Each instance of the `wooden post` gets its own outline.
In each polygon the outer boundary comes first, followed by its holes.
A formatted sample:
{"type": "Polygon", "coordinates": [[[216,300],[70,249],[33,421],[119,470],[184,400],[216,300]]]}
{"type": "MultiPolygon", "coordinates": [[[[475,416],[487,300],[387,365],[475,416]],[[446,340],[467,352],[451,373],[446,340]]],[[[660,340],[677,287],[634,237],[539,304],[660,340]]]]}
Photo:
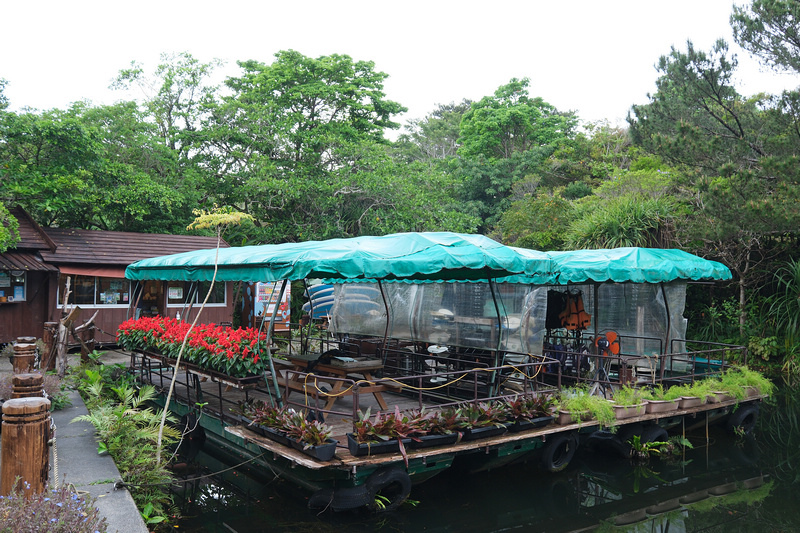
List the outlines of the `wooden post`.
{"type": "Polygon", "coordinates": [[[13,369],[14,373],[27,373],[32,371],[35,369],[36,345],[32,343],[24,343],[16,342],[13,347],[14,354],[13,369]]]}
{"type": "Polygon", "coordinates": [[[80,331],[81,349],[81,361],[85,363],[90,362],[89,354],[95,350],[95,334],[96,328],[91,325],[80,331]]]}
{"type": "Polygon", "coordinates": [[[15,374],[12,378],[13,389],[12,398],[44,397],[43,392],[43,376],[39,373],[24,373],[22,374],[15,374]]]}
{"type": "Polygon", "coordinates": [[[42,397],[12,399],[5,402],[2,408],[2,440],[0,456],[0,494],[9,495],[18,476],[20,479],[17,488],[28,497],[45,491],[49,473],[49,454],[48,443],[50,432],[50,401],[42,397]]]}
{"type": "Polygon", "coordinates": [[[44,343],[44,349],[41,355],[41,363],[40,368],[44,371],[55,370],[55,364],[56,338],[59,322],[45,322],[42,339],[44,343]]]}

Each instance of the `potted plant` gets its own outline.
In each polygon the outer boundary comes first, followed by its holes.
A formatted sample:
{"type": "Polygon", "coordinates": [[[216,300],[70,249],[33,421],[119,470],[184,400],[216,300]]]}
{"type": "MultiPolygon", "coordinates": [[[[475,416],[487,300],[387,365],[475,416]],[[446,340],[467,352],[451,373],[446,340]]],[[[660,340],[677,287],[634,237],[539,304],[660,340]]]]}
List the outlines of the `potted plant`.
{"type": "Polygon", "coordinates": [[[700,406],[705,404],[710,393],[709,388],[709,384],[703,380],[699,380],[692,383],[688,383],[671,387],[674,393],[678,395],[678,409],[687,409],[700,406]]]}
{"type": "Polygon", "coordinates": [[[428,411],[424,408],[412,412],[410,416],[418,421],[422,433],[412,436],[410,446],[414,448],[424,448],[443,445],[454,444],[462,437],[460,431],[463,418],[460,409],[452,407],[440,410],[428,411]]]}
{"type": "Polygon", "coordinates": [[[359,411],[359,420],[355,422],[353,432],[347,434],[349,451],[352,455],[357,456],[385,453],[400,452],[407,463],[406,447],[414,437],[425,435],[422,422],[400,412],[399,407],[395,405],[395,411],[383,413],[379,411],[372,417],[369,408],[363,413],[359,411]]]}
{"type": "Polygon", "coordinates": [[[509,431],[516,432],[543,426],[548,424],[555,418],[552,415],[552,409],[555,401],[552,396],[542,394],[540,395],[520,395],[506,401],[505,408],[509,422],[511,423],[508,427],[509,431]]]}
{"type": "Polygon", "coordinates": [[[286,416],[286,412],[261,400],[251,400],[244,402],[240,402],[233,412],[238,412],[243,423],[247,428],[261,435],[288,446],[290,443],[283,428],[286,416]]]}
{"type": "Polygon", "coordinates": [[[333,458],[338,441],[331,438],[332,428],[316,420],[308,420],[303,413],[292,409],[280,409],[264,402],[259,400],[252,400],[247,402],[241,402],[235,410],[239,412],[242,420],[246,427],[278,443],[292,447],[320,460],[326,461],[333,458]]]}
{"type": "Polygon", "coordinates": [[[487,402],[471,403],[464,404],[461,408],[464,424],[463,440],[472,440],[480,438],[486,438],[499,435],[505,433],[508,429],[505,424],[507,417],[503,402],[499,401],[491,401],[487,402]]]}
{"type": "Polygon", "coordinates": [[[557,422],[561,424],[578,423],[591,419],[596,419],[601,427],[613,427],[616,421],[614,411],[611,402],[600,396],[590,394],[585,387],[564,388],[558,395],[557,403],[558,415],[557,422]]]}
{"type": "Polygon", "coordinates": [[[646,413],[659,413],[668,412],[673,410],[677,410],[680,392],[673,387],[665,389],[660,383],[649,390],[645,391],[645,397],[647,401],[646,413]]]}
{"type": "Polygon", "coordinates": [[[331,438],[332,428],[317,420],[308,420],[300,413],[295,412],[286,418],[284,428],[293,448],[322,461],[329,461],[334,457],[338,441],[331,438]]]}
{"type": "Polygon", "coordinates": [[[614,392],[613,399],[614,402],[613,407],[616,419],[624,419],[645,414],[646,408],[645,392],[641,388],[628,385],[624,385],[619,389],[614,392]]]}
{"type": "Polygon", "coordinates": [[[746,397],[767,396],[771,395],[775,389],[775,384],[758,372],[743,366],[741,367],[732,367],[722,374],[719,379],[721,388],[730,394],[736,399],[740,400],[746,397]]]}

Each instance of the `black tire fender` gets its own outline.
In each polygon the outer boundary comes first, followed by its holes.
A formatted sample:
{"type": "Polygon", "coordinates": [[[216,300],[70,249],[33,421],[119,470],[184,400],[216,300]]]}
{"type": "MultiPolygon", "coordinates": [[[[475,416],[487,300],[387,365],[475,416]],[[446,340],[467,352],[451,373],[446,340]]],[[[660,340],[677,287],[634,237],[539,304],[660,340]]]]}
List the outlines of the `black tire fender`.
{"type": "Polygon", "coordinates": [[[335,511],[342,511],[360,508],[365,506],[372,501],[374,497],[364,484],[356,487],[330,488],[320,489],[309,498],[308,505],[309,509],[319,509],[324,510],[329,508],[335,511]]]}
{"type": "Polygon", "coordinates": [[[393,467],[379,470],[370,475],[367,479],[365,484],[367,491],[370,496],[370,500],[366,505],[369,510],[376,512],[388,512],[396,509],[404,503],[410,494],[412,483],[409,474],[403,470],[393,467]],[[390,501],[380,503],[376,502],[377,494],[390,501]]]}
{"type": "Polygon", "coordinates": [[[577,436],[573,433],[558,433],[550,436],[545,443],[542,450],[541,461],[541,465],[546,471],[553,472],[559,472],[563,470],[567,467],[574,456],[578,445],[577,436]]]}
{"type": "Polygon", "coordinates": [[[742,433],[746,435],[750,434],[755,427],[759,414],[759,405],[750,403],[746,405],[740,405],[735,411],[731,413],[726,423],[726,429],[733,433],[742,433]],[[736,428],[741,428],[738,432],[736,428]]]}
{"type": "Polygon", "coordinates": [[[643,429],[641,434],[640,441],[643,444],[654,442],[666,442],[669,437],[667,430],[657,425],[651,425],[653,426],[648,426],[643,429]]]}

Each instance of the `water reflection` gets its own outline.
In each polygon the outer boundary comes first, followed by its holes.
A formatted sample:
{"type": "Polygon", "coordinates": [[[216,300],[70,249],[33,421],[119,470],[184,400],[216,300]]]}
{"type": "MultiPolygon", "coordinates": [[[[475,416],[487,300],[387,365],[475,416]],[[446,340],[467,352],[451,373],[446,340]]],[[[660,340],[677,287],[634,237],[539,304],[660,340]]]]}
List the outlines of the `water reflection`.
{"type": "MultiPolygon", "coordinates": [[[[307,509],[304,495],[280,479],[253,479],[240,470],[226,473],[219,484],[189,486],[186,492],[185,517],[178,525],[178,530],[200,532],[312,531],[317,532],[363,531],[490,532],[510,531],[553,532],[594,531],[671,532],[800,531],[798,492],[800,449],[800,392],[787,389],[780,394],[773,406],[762,406],[762,415],[755,438],[738,439],[713,426],[707,438],[703,427],[686,435],[695,447],[673,460],[653,460],[647,465],[635,465],[610,454],[596,453],[583,446],[568,470],[556,475],[540,471],[535,461],[484,472],[470,472],[468,466],[448,471],[413,489],[411,497],[420,503],[383,516],[359,512],[315,514],[307,509]]],[[[203,463],[214,472],[226,466],[206,455],[203,463]]]]}

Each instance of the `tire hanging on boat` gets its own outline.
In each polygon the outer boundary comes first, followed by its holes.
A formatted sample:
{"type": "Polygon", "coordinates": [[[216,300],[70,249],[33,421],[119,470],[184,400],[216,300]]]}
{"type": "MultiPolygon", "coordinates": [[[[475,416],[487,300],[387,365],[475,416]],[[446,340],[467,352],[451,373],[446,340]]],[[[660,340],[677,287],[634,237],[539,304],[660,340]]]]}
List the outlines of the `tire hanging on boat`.
{"type": "Polygon", "coordinates": [[[753,403],[742,406],[740,405],[729,417],[726,423],[727,430],[733,433],[746,435],[750,434],[755,427],[759,414],[759,406],[753,403]]]}
{"type": "Polygon", "coordinates": [[[550,436],[542,449],[541,462],[543,468],[550,472],[560,472],[566,468],[574,456],[578,444],[576,435],[572,433],[567,434],[561,433],[550,436]]]}
{"type": "Polygon", "coordinates": [[[412,483],[408,473],[398,468],[392,467],[379,470],[370,475],[365,484],[368,492],[371,496],[367,508],[375,512],[385,512],[394,510],[404,503],[410,494],[412,483]],[[379,495],[381,499],[376,499],[379,495]],[[384,501],[385,498],[388,502],[384,501]]]}

